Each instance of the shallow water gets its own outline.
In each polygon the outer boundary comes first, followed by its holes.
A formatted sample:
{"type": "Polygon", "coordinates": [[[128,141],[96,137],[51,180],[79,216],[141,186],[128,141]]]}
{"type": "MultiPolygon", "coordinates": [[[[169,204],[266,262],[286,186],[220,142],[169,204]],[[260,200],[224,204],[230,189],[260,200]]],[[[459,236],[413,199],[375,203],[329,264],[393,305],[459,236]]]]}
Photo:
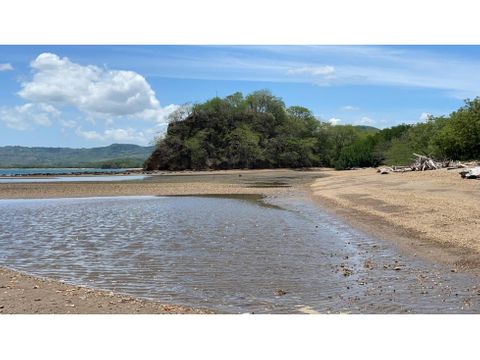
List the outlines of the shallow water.
{"type": "Polygon", "coordinates": [[[30,175],[47,174],[55,175],[56,174],[76,174],[83,173],[87,172],[92,173],[98,172],[103,173],[118,173],[125,172],[127,169],[112,169],[90,168],[0,168],[0,176],[30,175]]]}
{"type": "Polygon", "coordinates": [[[31,183],[72,182],[100,182],[121,181],[144,180],[148,176],[138,175],[95,175],[93,176],[69,176],[47,177],[40,177],[36,178],[22,177],[0,178],[0,183],[31,183]]]}
{"type": "Polygon", "coordinates": [[[62,280],[72,283],[113,290],[160,301],[208,308],[222,312],[284,313],[309,312],[342,312],[381,313],[414,312],[431,313],[478,312],[477,278],[473,275],[450,272],[447,268],[400,255],[386,243],[354,230],[341,221],[321,211],[305,198],[272,198],[267,201],[275,206],[265,206],[250,198],[192,197],[156,197],[146,196],[75,199],[0,200],[0,264],[30,273],[62,280]]]}

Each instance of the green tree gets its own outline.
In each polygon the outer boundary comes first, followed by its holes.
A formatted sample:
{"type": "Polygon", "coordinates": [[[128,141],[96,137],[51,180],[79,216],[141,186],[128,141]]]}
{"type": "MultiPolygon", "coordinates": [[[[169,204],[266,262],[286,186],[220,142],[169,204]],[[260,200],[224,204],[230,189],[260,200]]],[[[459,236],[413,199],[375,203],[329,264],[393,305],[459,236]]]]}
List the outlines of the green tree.
{"type": "Polygon", "coordinates": [[[465,105],[448,116],[430,117],[427,121],[413,125],[402,124],[381,130],[367,126],[333,125],[318,121],[309,109],[299,106],[286,107],[283,101],[266,90],[260,90],[245,96],[238,92],[224,98],[216,97],[202,103],[182,106],[170,115],[167,133],[158,140],[154,151],[144,164],[145,168],[173,170],[190,169],[207,169],[332,166],[341,169],[378,165],[384,163],[394,165],[411,163],[413,152],[440,158],[462,160],[480,158],[480,98],[465,101],[465,105]]]}
{"type": "Polygon", "coordinates": [[[466,100],[465,105],[458,110],[450,114],[449,118],[440,118],[434,119],[438,129],[433,138],[432,143],[438,150],[439,154],[449,158],[462,160],[475,159],[480,158],[480,96],[472,100],[466,100]]]}
{"type": "Polygon", "coordinates": [[[227,148],[226,155],[229,160],[229,167],[238,168],[253,168],[258,163],[263,161],[263,151],[259,145],[260,138],[259,134],[253,131],[246,125],[241,125],[232,131],[231,131],[227,137],[227,148]]]}
{"type": "Polygon", "coordinates": [[[189,151],[190,157],[190,167],[194,169],[201,169],[205,168],[207,163],[208,155],[206,148],[207,130],[201,130],[203,131],[198,131],[195,135],[189,138],[185,142],[185,148],[189,151]]]}
{"type": "Polygon", "coordinates": [[[359,132],[353,126],[349,125],[344,126],[340,125],[328,127],[329,154],[334,164],[339,158],[341,154],[343,148],[351,145],[359,139],[359,132]]]}

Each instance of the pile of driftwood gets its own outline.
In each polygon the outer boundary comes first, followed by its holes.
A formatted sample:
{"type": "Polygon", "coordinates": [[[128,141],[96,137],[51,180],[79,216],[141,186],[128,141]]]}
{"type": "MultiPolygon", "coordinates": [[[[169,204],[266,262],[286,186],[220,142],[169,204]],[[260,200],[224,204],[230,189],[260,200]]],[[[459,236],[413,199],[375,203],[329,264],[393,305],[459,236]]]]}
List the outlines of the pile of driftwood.
{"type": "Polygon", "coordinates": [[[391,172],[419,171],[434,170],[446,167],[452,166],[455,164],[449,164],[452,162],[442,162],[436,161],[429,157],[423,155],[415,154],[414,152],[415,162],[408,166],[399,166],[387,167],[389,166],[380,167],[377,171],[381,174],[387,174],[391,172]]]}
{"type": "Polygon", "coordinates": [[[445,165],[443,162],[436,161],[429,157],[423,155],[415,154],[416,153],[413,154],[416,158],[415,162],[412,165],[412,170],[416,171],[435,170],[445,167],[446,163],[445,165]]]}
{"type": "Polygon", "coordinates": [[[462,163],[458,161],[453,161],[449,160],[443,161],[437,161],[427,156],[416,154],[414,152],[415,162],[409,166],[392,166],[394,167],[385,166],[378,168],[377,171],[381,174],[387,174],[393,172],[419,171],[434,170],[445,168],[449,170],[456,169],[461,169],[465,168],[465,170],[459,172],[463,178],[474,179],[480,179],[480,167],[476,167],[470,168],[473,166],[480,165],[477,163],[462,163]]]}

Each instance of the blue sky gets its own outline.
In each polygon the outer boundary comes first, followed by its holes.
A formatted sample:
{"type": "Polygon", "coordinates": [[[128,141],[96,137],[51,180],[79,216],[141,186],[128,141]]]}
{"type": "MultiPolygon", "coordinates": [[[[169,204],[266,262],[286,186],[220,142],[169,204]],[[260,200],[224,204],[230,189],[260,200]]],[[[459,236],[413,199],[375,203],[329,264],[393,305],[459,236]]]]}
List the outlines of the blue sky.
{"type": "Polygon", "coordinates": [[[36,46],[0,46],[0,145],[92,147],[115,143],[131,143],[146,145],[165,130],[167,115],[181,104],[200,102],[217,95],[225,96],[240,90],[245,94],[260,89],[268,89],[284,100],[287,106],[300,105],[309,108],[322,120],[338,124],[363,124],[383,128],[402,123],[412,123],[424,120],[428,114],[439,115],[448,114],[463,104],[463,100],[480,95],[480,46],[138,46],[36,46]]]}

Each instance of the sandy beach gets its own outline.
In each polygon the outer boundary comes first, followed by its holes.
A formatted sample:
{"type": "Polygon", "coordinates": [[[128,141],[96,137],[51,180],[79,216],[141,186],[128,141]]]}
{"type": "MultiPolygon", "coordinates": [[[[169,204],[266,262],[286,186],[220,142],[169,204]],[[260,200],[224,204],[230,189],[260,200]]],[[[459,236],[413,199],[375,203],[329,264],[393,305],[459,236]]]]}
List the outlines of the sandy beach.
{"type": "Polygon", "coordinates": [[[326,171],[328,176],[317,179],[311,186],[313,196],[319,205],[327,208],[353,225],[387,240],[393,240],[400,247],[408,251],[425,256],[434,261],[443,261],[468,270],[478,270],[479,265],[478,254],[480,250],[480,238],[478,234],[480,227],[480,181],[462,179],[457,172],[444,169],[434,171],[395,173],[384,175],[378,174],[374,168],[349,171],[326,171]]]}
{"type": "Polygon", "coordinates": [[[126,295],[84,287],[70,285],[57,281],[32,276],[0,267],[0,314],[111,314],[201,314],[212,313],[207,309],[196,309],[184,306],[165,304],[136,298],[126,295]]]}
{"type": "MultiPolygon", "coordinates": [[[[0,199],[48,198],[142,195],[224,195],[247,194],[272,195],[296,190],[309,184],[316,178],[323,175],[319,170],[305,171],[281,170],[241,170],[237,171],[191,172],[174,172],[155,175],[144,181],[117,182],[39,183],[22,183],[0,184],[0,199]]],[[[103,291],[70,285],[48,279],[43,279],[0,267],[0,313],[88,314],[93,313],[155,313],[178,314],[209,313],[209,309],[197,309],[134,298],[130,296],[115,294],[109,291],[103,291]]]]}
{"type": "MultiPolygon", "coordinates": [[[[335,171],[328,169],[314,169],[307,171],[281,170],[253,170],[167,173],[156,175],[144,181],[101,183],[58,183],[0,184],[0,199],[81,197],[131,195],[255,194],[271,196],[300,192],[309,194],[319,207],[342,218],[352,225],[394,244],[407,253],[422,256],[431,261],[449,263],[453,271],[462,270],[477,272],[480,264],[477,259],[480,248],[480,240],[477,235],[480,221],[480,181],[461,179],[457,173],[444,170],[398,174],[380,175],[373,168],[351,171],[335,171]]],[[[125,295],[70,285],[47,279],[41,279],[6,269],[0,269],[0,313],[204,313],[208,311],[138,299],[125,295]]]]}
{"type": "Polygon", "coordinates": [[[108,182],[30,183],[10,183],[0,184],[0,199],[83,197],[104,196],[150,195],[185,195],[208,194],[263,194],[267,195],[289,190],[293,187],[308,185],[316,178],[323,176],[323,172],[317,168],[307,171],[302,171],[279,169],[277,170],[241,170],[219,171],[175,172],[170,172],[155,174],[142,181],[108,182]]]}

